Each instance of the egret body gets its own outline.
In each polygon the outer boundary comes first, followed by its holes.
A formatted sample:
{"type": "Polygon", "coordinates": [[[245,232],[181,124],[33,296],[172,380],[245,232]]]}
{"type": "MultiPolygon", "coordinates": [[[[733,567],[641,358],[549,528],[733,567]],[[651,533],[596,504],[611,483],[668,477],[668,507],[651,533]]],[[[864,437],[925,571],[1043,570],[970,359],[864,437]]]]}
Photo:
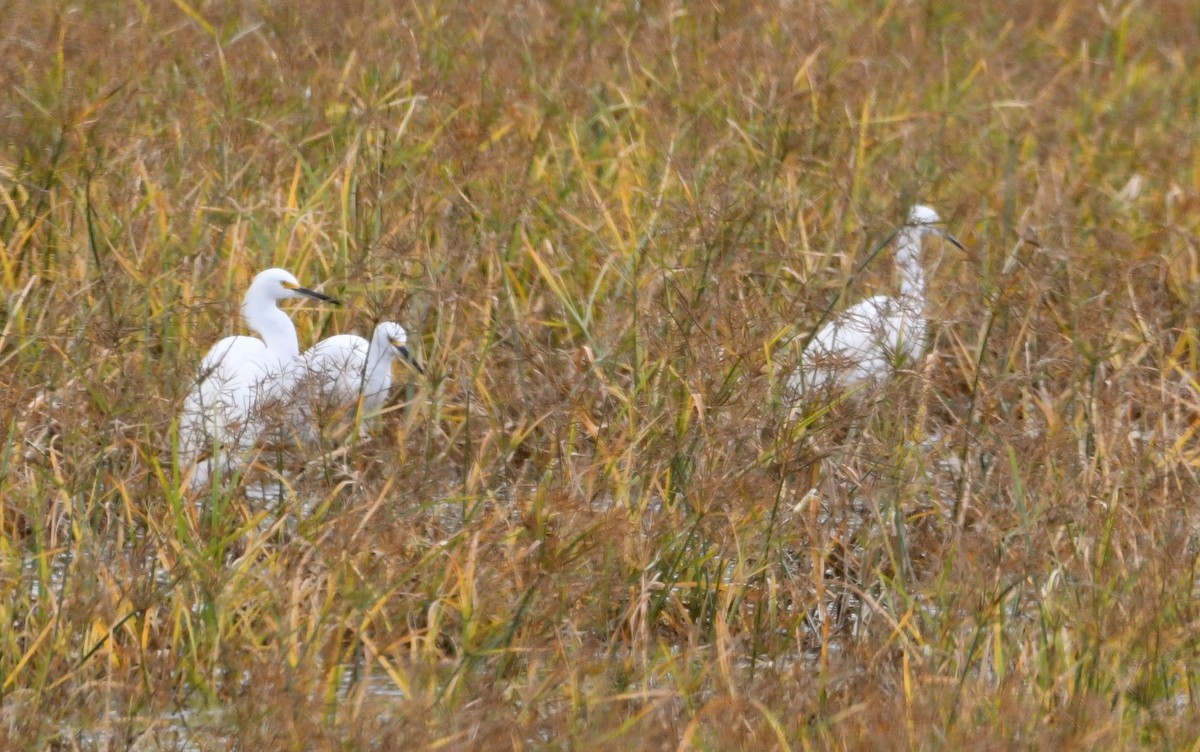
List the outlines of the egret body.
{"type": "Polygon", "coordinates": [[[331,413],[345,415],[361,403],[361,417],[368,419],[377,415],[387,401],[393,382],[392,367],[397,358],[403,359],[420,372],[421,368],[412,357],[407,346],[407,332],[401,325],[393,322],[381,322],[376,327],[370,341],[353,334],[333,336],[321,341],[305,352],[302,358],[306,388],[302,390],[302,408],[308,412],[301,418],[310,426],[331,413]]]}

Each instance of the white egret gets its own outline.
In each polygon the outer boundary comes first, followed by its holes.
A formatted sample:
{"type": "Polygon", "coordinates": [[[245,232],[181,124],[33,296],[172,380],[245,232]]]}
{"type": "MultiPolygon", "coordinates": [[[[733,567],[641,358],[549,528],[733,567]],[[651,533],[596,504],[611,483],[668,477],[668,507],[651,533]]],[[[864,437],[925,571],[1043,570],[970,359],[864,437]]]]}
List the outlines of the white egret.
{"type": "Polygon", "coordinates": [[[818,331],[804,350],[799,371],[790,377],[787,389],[795,399],[802,399],[814,392],[851,387],[888,376],[896,369],[923,356],[927,347],[925,311],[925,272],[920,262],[923,238],[929,234],[938,234],[962,250],[962,243],[935,225],[940,221],[936,211],[926,206],[913,206],[905,225],[897,232],[896,269],[900,279],[900,292],[897,296],[877,295],[858,302],[818,331]]]}
{"type": "Polygon", "coordinates": [[[344,415],[358,407],[363,420],[374,417],[386,403],[393,382],[392,365],[399,356],[419,372],[424,373],[407,348],[407,331],[399,324],[385,320],[376,326],[370,342],[359,336],[351,334],[333,336],[319,342],[304,353],[301,360],[305,385],[300,395],[302,430],[307,438],[312,438],[312,426],[331,414],[344,415]]]}
{"type": "Polygon", "coordinates": [[[277,305],[282,300],[306,297],[337,304],[333,298],[303,287],[290,272],[273,267],[258,274],[251,283],[241,306],[241,314],[248,327],[261,337],[233,336],[222,339],[210,349],[202,361],[197,381],[185,400],[179,423],[179,448],[181,467],[193,467],[191,486],[194,490],[206,484],[215,465],[231,468],[229,452],[245,450],[252,447],[265,427],[264,412],[267,406],[287,396],[294,380],[299,351],[296,329],[290,318],[277,305]],[[197,462],[203,452],[211,449],[214,457],[197,462]]]}

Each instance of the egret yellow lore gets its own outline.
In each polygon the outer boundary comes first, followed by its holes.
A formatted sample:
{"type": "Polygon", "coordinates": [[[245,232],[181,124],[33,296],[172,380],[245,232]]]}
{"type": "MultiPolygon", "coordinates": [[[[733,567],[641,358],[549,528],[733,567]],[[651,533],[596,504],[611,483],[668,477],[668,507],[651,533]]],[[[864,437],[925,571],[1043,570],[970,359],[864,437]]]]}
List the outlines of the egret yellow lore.
{"type": "Polygon", "coordinates": [[[856,303],[818,331],[803,352],[799,371],[790,377],[787,390],[795,402],[829,390],[848,388],[887,377],[898,367],[919,360],[926,352],[926,276],[920,258],[924,238],[931,234],[941,236],[960,249],[965,250],[960,242],[937,226],[940,221],[938,214],[928,206],[916,205],[911,209],[906,222],[896,235],[895,267],[901,283],[898,296],[877,295],[856,303]]]}
{"type": "Polygon", "coordinates": [[[338,304],[335,299],[302,286],[293,274],[283,269],[273,268],[259,273],[252,282],[241,304],[241,315],[247,326],[259,336],[228,336],[214,345],[202,360],[196,382],[185,400],[179,422],[179,446],[180,468],[192,470],[191,487],[197,489],[205,485],[216,466],[228,470],[235,466],[237,454],[253,447],[266,426],[268,408],[288,399],[297,372],[300,352],[296,329],[290,318],[277,305],[286,299],[307,298],[338,304]],[[211,456],[201,459],[210,450],[211,456]]]}

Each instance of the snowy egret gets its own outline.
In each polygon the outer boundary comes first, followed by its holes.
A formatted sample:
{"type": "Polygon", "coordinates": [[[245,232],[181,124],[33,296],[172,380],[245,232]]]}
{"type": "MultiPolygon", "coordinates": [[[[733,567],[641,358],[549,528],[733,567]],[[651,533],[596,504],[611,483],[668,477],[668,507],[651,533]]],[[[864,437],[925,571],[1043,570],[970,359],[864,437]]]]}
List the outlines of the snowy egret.
{"type": "Polygon", "coordinates": [[[282,300],[306,297],[337,304],[333,298],[303,287],[290,272],[274,267],[258,274],[251,283],[241,306],[241,314],[248,327],[262,338],[239,336],[226,337],[211,348],[202,361],[197,381],[185,400],[179,426],[181,467],[194,466],[191,484],[194,490],[207,482],[215,464],[225,469],[231,466],[228,451],[241,451],[252,447],[265,427],[263,411],[270,404],[286,396],[293,382],[300,351],[295,327],[290,318],[277,305],[282,300]],[[196,462],[206,449],[213,449],[213,458],[196,462]]]}
{"type": "Polygon", "coordinates": [[[301,359],[305,387],[300,395],[302,429],[308,438],[312,438],[311,425],[330,413],[343,415],[358,406],[361,398],[361,415],[365,419],[375,416],[387,401],[392,384],[392,365],[398,357],[406,361],[418,372],[424,373],[407,348],[407,331],[399,324],[385,320],[376,326],[370,342],[357,335],[336,335],[321,341],[305,352],[301,359]]]}
{"type": "Polygon", "coordinates": [[[964,251],[961,242],[935,225],[940,221],[936,211],[926,206],[918,205],[911,208],[906,224],[897,232],[896,269],[900,279],[900,291],[898,296],[877,295],[859,302],[819,330],[803,352],[800,371],[789,378],[788,389],[794,398],[803,399],[806,395],[828,389],[851,387],[887,376],[905,363],[915,361],[924,355],[926,347],[925,292],[925,272],[919,260],[925,235],[937,234],[964,251]]]}

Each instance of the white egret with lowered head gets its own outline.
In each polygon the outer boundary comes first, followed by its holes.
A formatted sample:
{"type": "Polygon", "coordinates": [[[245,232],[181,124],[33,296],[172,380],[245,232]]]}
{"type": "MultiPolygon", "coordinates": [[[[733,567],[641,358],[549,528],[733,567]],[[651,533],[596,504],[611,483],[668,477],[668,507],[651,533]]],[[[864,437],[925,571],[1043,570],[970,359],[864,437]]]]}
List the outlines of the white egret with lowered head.
{"type": "Polygon", "coordinates": [[[897,232],[895,264],[900,280],[900,290],[897,296],[877,295],[856,303],[818,331],[803,352],[799,371],[790,377],[787,388],[794,402],[829,390],[852,387],[889,376],[898,368],[921,358],[926,352],[926,276],[920,261],[922,242],[927,235],[937,234],[964,251],[960,242],[937,226],[941,219],[929,206],[918,205],[911,208],[906,224],[897,232]]]}
{"type": "Polygon", "coordinates": [[[407,331],[399,323],[384,321],[376,326],[370,342],[359,336],[350,334],[332,336],[319,342],[304,353],[301,360],[304,384],[298,395],[304,425],[302,429],[307,435],[314,425],[325,423],[330,416],[354,418],[354,408],[359,408],[362,422],[375,417],[387,401],[393,382],[392,365],[399,357],[420,373],[424,372],[408,350],[407,331]]]}
{"type": "Polygon", "coordinates": [[[212,347],[201,362],[198,378],[185,400],[179,423],[179,455],[181,469],[192,469],[191,487],[195,490],[206,484],[215,466],[227,470],[235,465],[231,455],[252,448],[267,425],[267,413],[272,405],[287,398],[294,380],[300,351],[296,330],[292,321],[278,306],[279,301],[304,297],[337,304],[335,299],[302,286],[290,272],[276,267],[259,273],[252,282],[241,304],[242,319],[260,337],[240,336],[225,337],[212,347]],[[212,457],[200,459],[206,450],[212,450],[212,457]]]}

